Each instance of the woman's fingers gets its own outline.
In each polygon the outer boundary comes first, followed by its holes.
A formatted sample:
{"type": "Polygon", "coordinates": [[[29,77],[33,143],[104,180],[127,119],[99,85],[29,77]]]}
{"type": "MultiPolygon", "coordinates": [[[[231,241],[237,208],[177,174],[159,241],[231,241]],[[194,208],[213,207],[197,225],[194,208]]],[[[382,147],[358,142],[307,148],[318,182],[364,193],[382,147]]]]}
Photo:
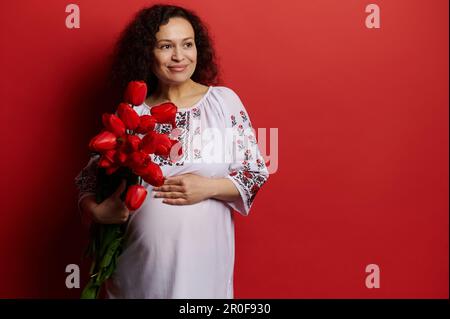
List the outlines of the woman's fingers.
{"type": "Polygon", "coordinates": [[[163,185],[159,187],[154,187],[153,189],[154,191],[171,192],[185,192],[185,187],[180,185],[163,185]]]}
{"type": "Polygon", "coordinates": [[[183,198],[178,198],[176,199],[165,199],[164,198],[163,203],[173,205],[186,205],[190,203],[185,199],[183,198]]]}
{"type": "Polygon", "coordinates": [[[165,185],[182,185],[183,181],[183,176],[181,175],[177,176],[170,177],[165,179],[164,184],[165,185]]]}
{"type": "Polygon", "coordinates": [[[154,197],[161,198],[186,198],[186,194],[181,192],[158,192],[154,194],[154,197]]]}
{"type": "Polygon", "coordinates": [[[124,212],[126,213],[122,214],[120,221],[122,222],[126,222],[127,221],[129,216],[129,212],[124,212]]]}

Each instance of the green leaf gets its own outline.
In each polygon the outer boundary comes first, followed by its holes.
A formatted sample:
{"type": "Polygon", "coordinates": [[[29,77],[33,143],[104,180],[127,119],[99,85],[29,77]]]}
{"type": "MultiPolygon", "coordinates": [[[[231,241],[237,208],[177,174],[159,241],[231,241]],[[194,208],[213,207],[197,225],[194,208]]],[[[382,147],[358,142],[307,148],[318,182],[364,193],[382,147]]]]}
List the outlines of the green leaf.
{"type": "MultiPolygon", "coordinates": [[[[97,298],[101,287],[107,279],[111,277],[117,266],[117,261],[123,249],[124,234],[128,224],[110,224],[112,225],[93,223],[90,230],[90,240],[86,255],[93,258],[90,270],[91,279],[84,289],[81,297],[84,299],[93,299],[97,298]]],[[[98,167],[97,174],[96,202],[100,203],[116,191],[122,180],[126,178],[127,186],[138,183],[138,176],[132,173],[129,168],[124,167],[119,169],[111,175],[106,174],[106,170],[98,167]]],[[[121,195],[123,201],[126,191],[126,189],[121,195]]]]}
{"type": "Polygon", "coordinates": [[[122,242],[123,237],[119,237],[119,238],[114,239],[108,247],[108,249],[105,255],[100,264],[100,267],[106,267],[110,264],[113,257],[117,252],[122,242]]]}
{"type": "Polygon", "coordinates": [[[83,290],[81,294],[81,299],[97,299],[100,290],[100,286],[96,285],[95,285],[93,280],[90,280],[86,286],[83,290]]]}

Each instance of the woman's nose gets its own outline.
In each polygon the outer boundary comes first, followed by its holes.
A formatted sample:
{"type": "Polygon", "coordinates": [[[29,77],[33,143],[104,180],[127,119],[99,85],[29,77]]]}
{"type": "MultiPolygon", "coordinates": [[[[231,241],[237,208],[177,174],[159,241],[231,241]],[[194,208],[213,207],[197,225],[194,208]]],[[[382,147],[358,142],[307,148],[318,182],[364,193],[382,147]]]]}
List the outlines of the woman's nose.
{"type": "Polygon", "coordinates": [[[176,60],[180,60],[182,57],[181,49],[177,47],[175,47],[174,52],[172,58],[176,60]]]}

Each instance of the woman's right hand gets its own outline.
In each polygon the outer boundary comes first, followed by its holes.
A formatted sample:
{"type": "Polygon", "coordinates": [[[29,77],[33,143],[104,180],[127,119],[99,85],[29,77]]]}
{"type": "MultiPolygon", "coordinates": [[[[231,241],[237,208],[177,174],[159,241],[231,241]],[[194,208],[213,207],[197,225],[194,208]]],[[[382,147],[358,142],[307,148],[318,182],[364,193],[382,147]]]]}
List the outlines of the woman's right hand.
{"type": "Polygon", "coordinates": [[[126,188],[126,180],[122,179],[121,183],[114,193],[99,204],[94,205],[91,210],[91,215],[94,221],[98,223],[105,224],[120,224],[124,223],[128,220],[130,212],[120,197],[123,192],[126,188]]]}

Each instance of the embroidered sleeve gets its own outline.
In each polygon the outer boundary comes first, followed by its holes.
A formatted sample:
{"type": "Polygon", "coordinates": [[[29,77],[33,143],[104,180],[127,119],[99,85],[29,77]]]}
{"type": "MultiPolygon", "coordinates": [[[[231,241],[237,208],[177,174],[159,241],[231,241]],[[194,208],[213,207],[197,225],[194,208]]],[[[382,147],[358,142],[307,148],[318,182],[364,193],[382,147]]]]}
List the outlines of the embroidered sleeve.
{"type": "Polygon", "coordinates": [[[269,174],[264,159],[262,156],[257,143],[256,136],[247,112],[240,99],[235,92],[229,89],[226,108],[228,108],[228,121],[227,125],[232,132],[231,145],[231,162],[229,166],[229,173],[227,177],[232,181],[237,188],[241,197],[236,201],[228,203],[232,208],[244,216],[247,216],[258,192],[263,185],[268,180],[269,174]]]}
{"type": "Polygon", "coordinates": [[[79,212],[81,212],[80,205],[82,199],[86,196],[91,195],[95,195],[96,186],[97,180],[97,166],[100,155],[96,154],[92,155],[88,163],[79,173],[75,178],[75,184],[78,190],[78,206],[79,212]]]}

